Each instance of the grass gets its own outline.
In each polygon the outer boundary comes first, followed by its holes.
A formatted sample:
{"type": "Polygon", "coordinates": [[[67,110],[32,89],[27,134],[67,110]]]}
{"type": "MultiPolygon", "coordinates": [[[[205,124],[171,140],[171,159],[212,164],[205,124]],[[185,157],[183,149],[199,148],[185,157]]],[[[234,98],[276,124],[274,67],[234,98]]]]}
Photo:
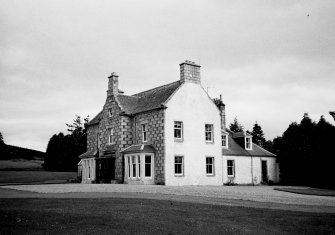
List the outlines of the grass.
{"type": "Polygon", "coordinates": [[[42,183],[65,182],[69,179],[75,179],[78,173],[74,172],[58,172],[36,171],[26,171],[22,170],[20,171],[0,171],[0,184],[4,185],[5,184],[23,184],[42,183]]]}
{"type": "Polygon", "coordinates": [[[324,214],[275,210],[225,206],[145,199],[128,199],[110,198],[88,199],[25,199],[0,199],[0,234],[28,234],[112,234],[118,233],[127,234],[173,234],[179,233],[188,234],[206,234],[217,233],[280,234],[286,233],[299,234],[314,234],[335,233],[335,214],[324,214]]]}
{"type": "Polygon", "coordinates": [[[287,192],[295,193],[300,194],[310,195],[325,196],[335,196],[335,190],[328,189],[314,188],[274,188],[274,190],[282,191],[287,192]]]}
{"type": "Polygon", "coordinates": [[[0,169],[1,171],[6,170],[43,170],[42,165],[40,165],[44,162],[40,160],[33,160],[17,159],[14,159],[10,160],[0,160],[0,169]]]}

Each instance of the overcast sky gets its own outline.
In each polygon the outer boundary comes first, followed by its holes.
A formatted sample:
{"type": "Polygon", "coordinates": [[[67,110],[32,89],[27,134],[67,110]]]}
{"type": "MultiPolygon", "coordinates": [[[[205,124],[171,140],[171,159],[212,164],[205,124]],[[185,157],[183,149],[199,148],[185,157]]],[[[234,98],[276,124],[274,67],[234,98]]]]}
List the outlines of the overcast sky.
{"type": "Polygon", "coordinates": [[[4,137],[5,143],[45,151],[48,141],[53,134],[66,131],[65,123],[71,123],[76,114],[93,117],[101,110],[106,97],[107,78],[113,71],[119,75],[120,88],[130,94],[179,80],[179,64],[185,60],[195,61],[201,65],[202,84],[212,97],[222,96],[225,104],[228,124],[236,117],[247,130],[251,130],[256,120],[261,126],[268,140],[281,135],[292,121],[299,122],[306,111],[317,122],[322,114],[330,123],[335,124],[328,112],[335,109],[335,1],[292,1],[225,1],[219,0],[193,1],[145,1],[82,1],[30,1],[0,0],[0,130],[4,137]]]}

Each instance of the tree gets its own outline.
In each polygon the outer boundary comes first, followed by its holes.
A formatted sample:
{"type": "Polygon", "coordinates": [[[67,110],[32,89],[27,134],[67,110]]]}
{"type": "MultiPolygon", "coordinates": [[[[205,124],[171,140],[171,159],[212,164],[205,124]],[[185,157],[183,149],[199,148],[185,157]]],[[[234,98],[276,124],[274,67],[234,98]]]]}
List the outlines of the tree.
{"type": "Polygon", "coordinates": [[[8,150],[7,146],[4,141],[2,133],[0,131],[0,159],[4,160],[9,158],[8,150]]]}
{"type": "Polygon", "coordinates": [[[257,122],[256,122],[253,127],[252,133],[251,131],[252,139],[253,143],[254,143],[262,147],[264,146],[265,140],[263,131],[260,125],[259,126],[257,122]]]}
{"type": "Polygon", "coordinates": [[[328,113],[334,118],[335,121],[335,112],[333,111],[328,113]]]}
{"type": "Polygon", "coordinates": [[[235,117],[233,123],[230,124],[229,129],[233,132],[238,132],[243,131],[243,126],[238,122],[237,117],[235,117]]]}
{"type": "Polygon", "coordinates": [[[335,160],[332,156],[333,148],[333,144],[335,141],[334,132],[335,134],[335,127],[326,121],[322,115],[318,123],[313,122],[309,117],[307,113],[305,113],[300,123],[291,123],[281,137],[277,137],[273,142],[273,151],[278,157],[277,159],[280,165],[280,175],[282,183],[292,185],[305,185],[317,187],[335,188],[335,184],[333,178],[333,173],[335,170],[335,160]]]}
{"type": "Polygon", "coordinates": [[[0,144],[4,144],[3,136],[1,132],[0,133],[0,144]]]}
{"type": "Polygon", "coordinates": [[[78,156],[86,151],[87,137],[87,124],[89,119],[88,115],[83,122],[80,116],[76,115],[76,118],[74,119],[72,124],[66,124],[69,133],[65,136],[62,132],[57,135],[53,135],[49,141],[47,148],[44,165],[45,170],[60,171],[77,171],[78,156]]]}

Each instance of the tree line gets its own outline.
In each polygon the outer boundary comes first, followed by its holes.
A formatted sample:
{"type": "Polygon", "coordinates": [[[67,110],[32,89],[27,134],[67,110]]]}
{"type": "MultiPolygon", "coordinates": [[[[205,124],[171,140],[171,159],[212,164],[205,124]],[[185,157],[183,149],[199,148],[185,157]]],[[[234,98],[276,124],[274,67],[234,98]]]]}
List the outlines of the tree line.
{"type": "MultiPolygon", "coordinates": [[[[277,155],[277,162],[279,163],[281,183],[287,185],[303,185],[315,187],[331,188],[335,188],[334,174],[335,170],[335,162],[333,146],[335,142],[335,126],[326,121],[323,115],[321,116],[319,122],[313,122],[306,112],[299,124],[296,122],[291,123],[283,134],[271,140],[265,140],[264,134],[260,125],[256,122],[253,127],[253,131],[247,131],[253,136],[252,141],[256,144],[277,155]]],[[[238,121],[236,116],[234,120],[228,127],[233,132],[243,131],[244,127],[238,121]]],[[[335,119],[335,113],[330,111],[330,115],[335,119]]]]}
{"type": "Polygon", "coordinates": [[[76,118],[74,119],[72,124],[65,124],[68,128],[68,134],[65,135],[61,132],[52,136],[49,141],[47,147],[46,154],[43,166],[45,170],[52,171],[77,171],[77,165],[79,161],[78,156],[86,151],[87,139],[87,124],[89,120],[88,116],[82,120],[80,116],[76,115],[76,118]]]}

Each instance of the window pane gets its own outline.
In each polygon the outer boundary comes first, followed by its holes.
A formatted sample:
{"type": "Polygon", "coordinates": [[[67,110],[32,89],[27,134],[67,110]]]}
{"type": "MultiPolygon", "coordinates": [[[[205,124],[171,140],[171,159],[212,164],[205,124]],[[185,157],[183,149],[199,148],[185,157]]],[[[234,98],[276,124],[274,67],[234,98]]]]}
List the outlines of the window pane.
{"type": "Polygon", "coordinates": [[[151,163],[151,156],[150,155],[146,155],[145,158],[145,163],[151,163]]]}
{"type": "Polygon", "coordinates": [[[183,157],[181,156],[176,156],[175,159],[175,174],[183,174],[183,157]]]}
{"type": "Polygon", "coordinates": [[[145,176],[147,177],[151,177],[151,157],[150,155],[146,155],[145,158],[145,176]]]}
{"type": "Polygon", "coordinates": [[[138,176],[140,177],[141,176],[140,163],[140,156],[137,156],[138,160],[137,164],[138,166],[138,176]]]}

